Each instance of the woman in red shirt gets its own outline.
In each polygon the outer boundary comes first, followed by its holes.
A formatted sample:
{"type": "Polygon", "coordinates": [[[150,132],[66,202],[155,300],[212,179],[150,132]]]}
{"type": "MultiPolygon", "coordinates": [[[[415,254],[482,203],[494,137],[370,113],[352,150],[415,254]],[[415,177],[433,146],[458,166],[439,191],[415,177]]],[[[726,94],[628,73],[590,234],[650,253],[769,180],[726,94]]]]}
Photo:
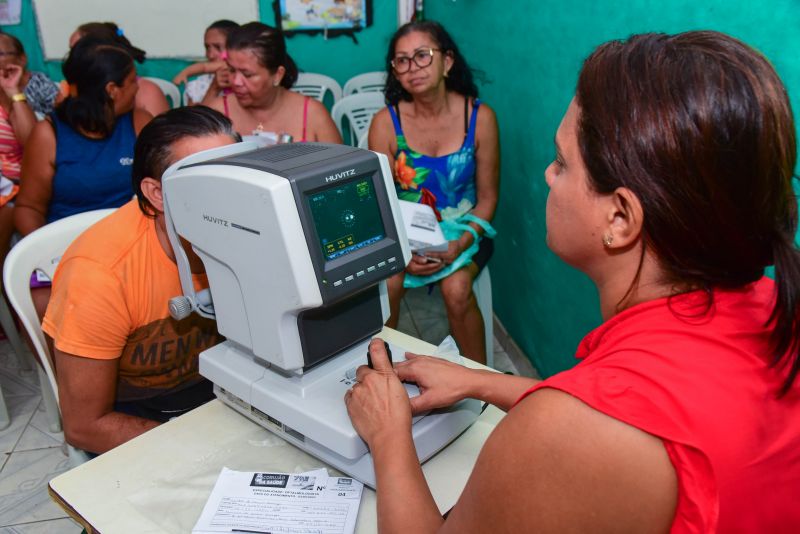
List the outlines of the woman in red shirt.
{"type": "Polygon", "coordinates": [[[445,532],[795,532],[800,531],[800,387],[795,383],[800,364],[800,254],[794,242],[797,225],[797,201],[792,188],[796,151],[794,121],[784,86],[767,60],[742,42],[715,32],[689,32],[677,35],[647,34],[601,45],[584,63],[574,97],[556,134],[556,157],[544,174],[550,190],[546,213],[548,246],[565,261],[586,273],[597,286],[604,323],[581,341],[576,367],[542,381],[466,369],[434,358],[414,356],[391,371],[379,342],[372,345],[375,370],[359,368],[356,385],[345,397],[355,427],[370,447],[376,469],[379,527],[384,531],[445,532]],[[510,411],[485,444],[461,498],[444,520],[428,491],[410,439],[411,413],[447,405],[466,397],[480,398],[510,411]],[[416,381],[423,394],[409,402],[400,380],[416,381]],[[775,268],[775,282],[762,275],[770,264],[775,268]]]}

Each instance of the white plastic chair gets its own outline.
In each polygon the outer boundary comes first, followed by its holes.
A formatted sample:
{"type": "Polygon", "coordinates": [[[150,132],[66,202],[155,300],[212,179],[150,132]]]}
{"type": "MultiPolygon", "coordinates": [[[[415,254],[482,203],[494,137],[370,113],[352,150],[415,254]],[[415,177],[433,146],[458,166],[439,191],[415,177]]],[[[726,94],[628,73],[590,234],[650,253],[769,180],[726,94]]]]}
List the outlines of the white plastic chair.
{"type": "MultiPolygon", "coordinates": [[[[16,355],[20,369],[29,371],[33,369],[28,355],[24,349],[24,346],[17,330],[16,325],[5,298],[0,289],[0,323],[16,355]]],[[[1,387],[0,390],[0,430],[7,428],[11,422],[11,418],[7,408],[1,387]]],[[[40,375],[40,382],[43,377],[40,375]]]]}
{"type": "Polygon", "coordinates": [[[375,92],[383,92],[388,74],[384,71],[375,71],[357,75],[349,79],[345,84],[343,88],[343,96],[345,97],[356,93],[375,92]]]}
{"type": "MultiPolygon", "coordinates": [[[[30,279],[32,271],[39,269],[52,278],[60,258],[72,241],[88,227],[115,211],[115,209],[102,209],[74,215],[46,225],[26,236],[13,247],[6,258],[3,270],[3,280],[9,302],[17,313],[32,342],[41,363],[39,373],[43,397],[50,422],[51,431],[57,432],[60,428],[60,418],[58,406],[58,388],[53,369],[53,362],[32,299],[30,289],[30,279]]],[[[68,445],[70,464],[75,466],[88,460],[87,453],[68,445]]]]}
{"type": "Polygon", "coordinates": [[[494,367],[494,359],[493,350],[494,346],[493,325],[493,307],[491,283],[491,279],[488,266],[487,264],[473,282],[473,292],[475,296],[484,321],[486,356],[487,360],[486,365],[492,368],[494,367]]]}
{"type": "Polygon", "coordinates": [[[358,147],[364,149],[369,149],[369,145],[368,132],[365,132],[361,137],[358,144],[358,147]]]}
{"type": "Polygon", "coordinates": [[[142,77],[156,84],[168,99],[172,108],[180,107],[182,102],[180,90],[176,85],[169,81],[164,79],[153,77],[142,77]]]}
{"type": "Polygon", "coordinates": [[[298,78],[291,90],[313,98],[324,103],[325,97],[327,93],[331,94],[334,104],[342,98],[342,90],[340,85],[332,78],[325,75],[313,73],[299,73],[298,78]]]}
{"type": "Polygon", "coordinates": [[[344,117],[348,120],[350,133],[349,145],[356,146],[368,131],[373,116],[386,105],[383,93],[371,92],[358,93],[344,97],[334,105],[331,114],[334,122],[344,137],[344,117]]]}

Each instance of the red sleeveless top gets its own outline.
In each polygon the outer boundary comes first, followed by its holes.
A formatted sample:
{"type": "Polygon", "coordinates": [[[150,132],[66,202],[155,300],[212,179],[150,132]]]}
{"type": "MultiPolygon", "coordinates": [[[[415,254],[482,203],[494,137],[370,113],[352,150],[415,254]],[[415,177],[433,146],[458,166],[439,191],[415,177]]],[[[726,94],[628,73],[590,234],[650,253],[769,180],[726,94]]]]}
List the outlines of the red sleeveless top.
{"type": "Polygon", "coordinates": [[[661,438],[677,474],[680,495],[671,532],[800,532],[800,383],[796,382],[784,397],[775,396],[785,377],[785,370],[770,367],[769,329],[766,325],[774,303],[774,282],[766,278],[737,290],[714,290],[712,300],[702,291],[646,302],[621,312],[587,335],[580,344],[575,356],[582,361],[574,368],[544,380],[525,393],[518,402],[539,388],[550,387],[568,393],[598,411],[661,438]]]}

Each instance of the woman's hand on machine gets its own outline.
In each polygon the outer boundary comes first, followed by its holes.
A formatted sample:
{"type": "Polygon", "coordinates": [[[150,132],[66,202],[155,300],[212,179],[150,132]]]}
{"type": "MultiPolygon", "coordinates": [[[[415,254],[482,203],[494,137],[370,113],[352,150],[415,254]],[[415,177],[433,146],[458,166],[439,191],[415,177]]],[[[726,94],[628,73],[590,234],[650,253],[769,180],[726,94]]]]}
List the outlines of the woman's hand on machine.
{"type": "Polygon", "coordinates": [[[408,395],[393,368],[385,348],[383,340],[375,338],[370,342],[369,351],[373,368],[363,365],[358,368],[356,375],[357,382],[345,395],[345,403],[355,430],[370,447],[378,440],[393,440],[397,436],[411,433],[411,411],[408,395]]]}
{"type": "Polygon", "coordinates": [[[395,372],[401,381],[416,383],[420,391],[420,395],[410,399],[412,413],[421,413],[432,409],[450,406],[468,396],[470,380],[473,372],[465,367],[437,357],[419,355],[411,353],[406,353],[406,362],[395,362],[395,372]]]}

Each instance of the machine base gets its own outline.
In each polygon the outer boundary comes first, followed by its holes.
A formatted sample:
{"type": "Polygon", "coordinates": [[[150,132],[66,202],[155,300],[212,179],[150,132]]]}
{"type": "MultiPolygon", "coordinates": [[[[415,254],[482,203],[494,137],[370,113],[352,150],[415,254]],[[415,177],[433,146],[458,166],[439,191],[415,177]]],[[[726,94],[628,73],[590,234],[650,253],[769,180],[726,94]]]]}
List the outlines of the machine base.
{"type": "MultiPolygon", "coordinates": [[[[327,368],[316,369],[301,377],[287,377],[268,370],[234,347],[224,343],[201,354],[201,373],[215,383],[215,393],[220,400],[238,412],[327,464],[374,488],[375,477],[371,454],[350,423],[343,398],[345,392],[353,382],[345,378],[347,370],[365,362],[366,342],[335,358],[327,368]]],[[[417,455],[422,463],[444,448],[474,423],[480,415],[481,403],[473,399],[466,399],[450,407],[433,411],[421,417],[415,417],[412,428],[417,455]]],[[[390,346],[395,360],[402,359],[402,347],[390,346]]]]}

